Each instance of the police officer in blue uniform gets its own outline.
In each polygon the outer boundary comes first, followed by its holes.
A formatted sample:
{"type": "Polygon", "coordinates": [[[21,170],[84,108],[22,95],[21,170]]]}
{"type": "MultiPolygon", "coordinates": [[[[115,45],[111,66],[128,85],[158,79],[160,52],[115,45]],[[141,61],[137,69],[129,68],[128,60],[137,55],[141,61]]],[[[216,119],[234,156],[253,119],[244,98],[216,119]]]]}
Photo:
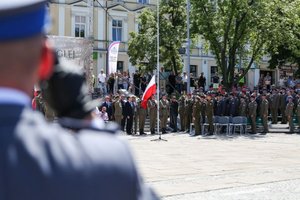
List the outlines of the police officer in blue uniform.
{"type": "Polygon", "coordinates": [[[126,142],[114,135],[104,131],[100,132],[84,129],[79,131],[76,135],[69,134],[69,132],[57,125],[47,123],[41,114],[30,108],[30,98],[34,84],[40,79],[48,77],[51,71],[50,62],[51,54],[45,43],[45,36],[43,32],[46,18],[46,0],[0,0],[0,7],[0,142],[0,200],[17,200],[21,199],[40,200],[97,199],[114,200],[157,199],[156,195],[144,185],[138,173],[128,146],[126,142]],[[46,61],[39,65],[41,60],[46,61]]]}

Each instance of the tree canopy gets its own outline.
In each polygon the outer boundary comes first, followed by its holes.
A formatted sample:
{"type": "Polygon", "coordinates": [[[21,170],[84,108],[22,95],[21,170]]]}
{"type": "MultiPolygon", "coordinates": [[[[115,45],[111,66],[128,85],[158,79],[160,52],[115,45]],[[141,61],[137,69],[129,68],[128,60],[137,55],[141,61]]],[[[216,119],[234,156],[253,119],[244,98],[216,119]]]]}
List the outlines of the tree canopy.
{"type": "MultiPolygon", "coordinates": [[[[186,19],[185,0],[164,0],[160,2],[159,19],[160,35],[160,61],[163,65],[165,69],[174,71],[177,74],[182,69],[182,61],[179,52],[179,50],[186,39],[186,19]]],[[[131,39],[129,41],[128,54],[130,58],[130,62],[135,65],[146,71],[151,71],[156,69],[156,52],[157,42],[156,44],[157,29],[156,25],[157,23],[156,10],[146,9],[139,15],[139,29],[138,33],[132,31],[130,34],[131,39]]]]}
{"type": "Polygon", "coordinates": [[[243,77],[253,65],[257,61],[270,50],[274,51],[287,37],[289,41],[293,41],[294,35],[294,30],[298,29],[299,17],[299,0],[191,0],[192,6],[191,14],[192,22],[192,32],[194,36],[201,35],[204,40],[208,42],[210,50],[215,54],[217,63],[222,75],[224,85],[229,89],[234,83],[235,70],[238,65],[242,67],[244,72],[238,77],[237,82],[243,77]]]}

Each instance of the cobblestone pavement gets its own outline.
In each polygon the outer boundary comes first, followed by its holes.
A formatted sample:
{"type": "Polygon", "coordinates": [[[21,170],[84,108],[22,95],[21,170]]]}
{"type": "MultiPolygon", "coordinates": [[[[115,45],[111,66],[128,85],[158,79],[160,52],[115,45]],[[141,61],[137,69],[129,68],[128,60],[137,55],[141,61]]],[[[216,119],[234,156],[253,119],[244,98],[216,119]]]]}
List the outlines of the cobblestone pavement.
{"type": "Polygon", "coordinates": [[[249,200],[268,199],[300,199],[300,134],[281,134],[277,133],[264,135],[253,135],[226,137],[228,136],[191,137],[187,134],[171,134],[163,135],[167,142],[160,141],[156,142],[150,140],[157,138],[157,136],[148,136],[144,137],[136,136],[125,136],[129,141],[134,153],[139,168],[146,182],[152,186],[164,200],[177,200],[220,199],[224,200],[231,199],[249,200]]]}

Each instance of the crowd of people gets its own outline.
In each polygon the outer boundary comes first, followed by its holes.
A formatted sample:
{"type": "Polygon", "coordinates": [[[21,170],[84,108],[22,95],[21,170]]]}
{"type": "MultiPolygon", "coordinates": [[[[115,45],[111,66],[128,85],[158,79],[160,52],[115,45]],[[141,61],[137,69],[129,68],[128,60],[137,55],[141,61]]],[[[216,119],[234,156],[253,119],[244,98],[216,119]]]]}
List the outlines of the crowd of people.
{"type": "MultiPolygon", "coordinates": [[[[220,116],[227,116],[231,118],[238,116],[242,116],[248,119],[249,128],[251,127],[250,133],[256,134],[258,131],[257,126],[257,122],[262,125],[262,129],[258,129],[262,134],[266,134],[269,130],[269,123],[276,124],[280,121],[283,124],[289,124],[290,132],[295,132],[294,121],[300,122],[300,93],[296,80],[294,85],[290,86],[287,85],[281,86],[270,85],[271,81],[269,73],[263,78],[264,82],[260,85],[252,90],[243,85],[238,84],[237,87],[233,87],[229,92],[221,85],[217,88],[210,87],[206,90],[204,89],[206,85],[206,79],[202,72],[196,84],[197,84],[192,93],[187,94],[184,88],[185,84],[184,79],[179,79],[171,72],[168,80],[180,80],[180,86],[175,84],[172,93],[163,92],[158,103],[155,96],[148,100],[147,109],[141,106],[141,96],[134,95],[127,97],[122,94],[110,94],[105,97],[106,102],[100,106],[106,108],[110,120],[115,120],[127,134],[136,134],[145,135],[144,128],[146,118],[148,115],[150,122],[150,133],[155,135],[155,129],[157,118],[157,106],[159,103],[159,120],[162,133],[166,133],[168,130],[173,132],[182,131],[190,132],[191,123],[193,123],[195,128],[195,135],[199,135],[204,131],[204,135],[210,135],[214,133],[214,118],[220,116]],[[208,130],[201,130],[204,123],[210,124],[208,130]],[[125,108],[129,101],[131,109],[125,108]],[[183,87],[182,91],[177,89],[183,87]]],[[[133,84],[134,88],[141,89],[139,84],[133,84]]],[[[135,94],[141,95],[143,90],[135,94]]],[[[184,72],[183,77],[187,75],[184,72]]]]}

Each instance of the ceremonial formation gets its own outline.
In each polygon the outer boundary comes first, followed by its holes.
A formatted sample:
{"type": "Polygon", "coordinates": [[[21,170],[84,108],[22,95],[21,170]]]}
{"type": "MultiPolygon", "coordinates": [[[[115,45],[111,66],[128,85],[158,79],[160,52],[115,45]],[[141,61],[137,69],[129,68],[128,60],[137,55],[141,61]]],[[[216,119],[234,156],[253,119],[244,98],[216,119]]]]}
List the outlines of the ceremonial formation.
{"type": "MultiPolygon", "coordinates": [[[[234,129],[228,129],[216,126],[225,123],[223,125],[237,123],[244,123],[243,131],[252,134],[260,133],[265,135],[269,130],[269,124],[288,124],[290,133],[294,133],[300,121],[300,96],[297,82],[295,81],[293,85],[288,84],[280,86],[268,85],[269,78],[266,76],[264,82],[259,86],[251,90],[242,84],[237,85],[229,90],[225,88],[220,83],[218,88],[211,87],[205,90],[206,80],[202,72],[199,78],[194,84],[192,93],[187,93],[186,88],[185,73],[181,76],[177,75],[176,81],[173,85],[168,81],[173,79],[174,74],[170,74],[166,81],[163,77],[160,82],[164,85],[160,89],[161,93],[159,103],[155,92],[148,98],[143,100],[143,95],[149,82],[151,77],[142,76],[138,73],[134,73],[132,82],[129,77],[127,78],[128,84],[119,86],[115,93],[113,90],[107,90],[103,98],[97,100],[102,102],[97,109],[98,116],[107,122],[112,121],[116,122],[127,135],[145,135],[145,123],[148,119],[150,128],[149,134],[153,134],[157,133],[157,112],[159,112],[160,132],[164,134],[168,132],[180,132],[195,133],[192,135],[212,135],[216,133],[221,133],[232,134],[234,129]],[[126,97],[124,91],[129,92],[126,97]],[[167,91],[167,87],[172,88],[167,91]]],[[[109,86],[110,79],[101,79],[102,71],[99,75],[99,88],[102,88],[102,81],[107,80],[105,86],[109,86]]]]}

